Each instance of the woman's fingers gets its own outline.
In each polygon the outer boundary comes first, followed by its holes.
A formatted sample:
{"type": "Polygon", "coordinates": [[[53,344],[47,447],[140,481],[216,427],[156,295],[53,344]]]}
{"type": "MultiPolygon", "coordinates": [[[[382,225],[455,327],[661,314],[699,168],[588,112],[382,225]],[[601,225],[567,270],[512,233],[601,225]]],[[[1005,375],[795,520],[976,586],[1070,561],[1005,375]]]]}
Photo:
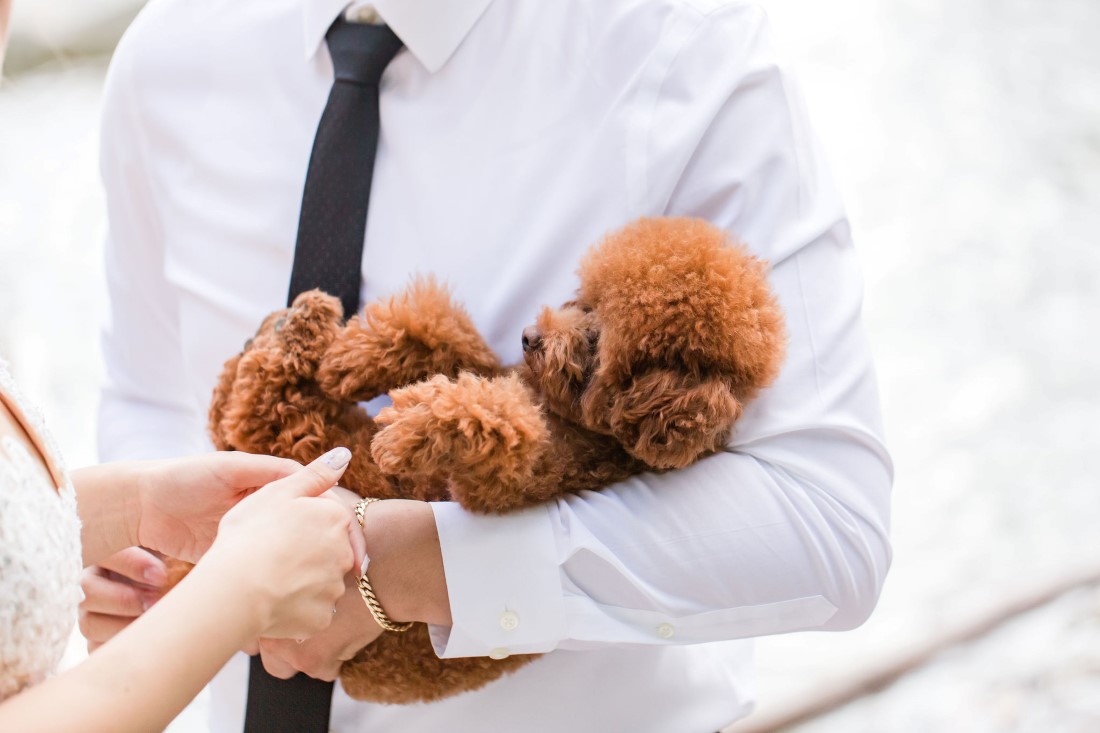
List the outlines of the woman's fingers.
{"type": "Polygon", "coordinates": [[[272,667],[282,668],[289,667],[297,672],[301,672],[315,679],[333,682],[338,675],[343,662],[331,656],[323,646],[319,648],[314,637],[301,643],[291,640],[265,639],[261,640],[261,654],[266,666],[270,663],[272,667]]]}
{"type": "Polygon", "coordinates": [[[108,641],[128,626],[136,618],[86,612],[82,610],[79,615],[79,628],[82,635],[88,642],[88,651],[91,652],[108,641]]]}
{"type": "Polygon", "coordinates": [[[163,561],[151,553],[141,548],[132,547],[123,550],[107,558],[101,562],[99,567],[113,572],[136,583],[161,589],[167,584],[168,578],[167,567],[163,561]]]}
{"type": "MultiPolygon", "coordinates": [[[[239,572],[247,573],[240,580],[254,586],[262,628],[257,630],[265,636],[298,638],[316,633],[332,623],[331,608],[344,591],[343,578],[356,559],[348,524],[353,521],[350,508],[338,502],[317,498],[334,486],[350,462],[351,454],[347,448],[337,448],[290,475],[270,483],[246,498],[223,516],[211,551],[239,572]]],[[[276,668],[271,670],[274,675],[288,671],[276,668]]]]}
{"type": "Polygon", "coordinates": [[[281,679],[288,679],[296,675],[298,671],[279,655],[272,652],[270,643],[264,640],[260,640],[258,644],[259,651],[264,668],[272,676],[281,679]]]}
{"type": "Polygon", "coordinates": [[[343,473],[351,459],[351,452],[347,448],[339,447],[330,451],[311,463],[292,474],[265,486],[264,491],[295,497],[316,497],[333,487],[343,473]]]}
{"type": "MultiPolygon", "coordinates": [[[[281,551],[286,553],[279,561],[281,587],[271,589],[276,601],[274,617],[262,634],[269,638],[298,638],[311,636],[325,630],[333,620],[331,609],[344,592],[344,577],[355,559],[347,537],[348,514],[333,502],[314,499],[294,499],[299,503],[293,521],[299,529],[281,543],[281,551]]],[[[289,521],[285,528],[291,529],[289,521]]]]}
{"type": "Polygon", "coordinates": [[[128,548],[104,560],[101,566],[88,568],[83,571],[81,583],[85,598],[80,605],[79,625],[82,635],[89,641],[89,652],[107,641],[129,624],[160,596],[167,581],[167,571],[163,561],[141,548],[128,548]]]}
{"type": "Polygon", "coordinates": [[[362,531],[354,517],[354,510],[361,497],[346,488],[335,486],[322,496],[332,500],[342,507],[348,519],[348,535],[354,556],[354,567],[360,567],[366,554],[366,543],[362,531]]]}
{"type": "Polygon", "coordinates": [[[260,487],[294,474],[302,468],[301,464],[293,460],[266,455],[240,452],[225,452],[214,454],[214,460],[218,461],[218,471],[229,484],[242,488],[260,487]]]}
{"type": "Polygon", "coordinates": [[[81,605],[82,611],[128,617],[136,617],[143,613],[159,596],[159,592],[142,586],[138,586],[124,580],[115,580],[121,576],[114,575],[92,568],[85,572],[81,584],[86,598],[81,605]]]}

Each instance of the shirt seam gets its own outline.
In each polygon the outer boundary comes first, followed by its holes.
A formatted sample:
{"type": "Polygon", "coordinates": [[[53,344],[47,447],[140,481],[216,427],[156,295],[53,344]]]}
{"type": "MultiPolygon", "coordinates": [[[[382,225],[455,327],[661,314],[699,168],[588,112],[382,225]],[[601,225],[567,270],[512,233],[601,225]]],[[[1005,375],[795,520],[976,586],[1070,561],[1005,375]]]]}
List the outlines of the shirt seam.
{"type": "MultiPolygon", "coordinates": [[[[142,115],[137,103],[141,98],[137,91],[134,76],[134,60],[132,56],[126,65],[124,79],[125,86],[127,118],[137,142],[134,169],[138,174],[142,182],[149,190],[151,204],[154,197],[154,184],[147,168],[147,161],[151,159],[149,141],[147,131],[142,123],[142,115]]],[[[161,214],[157,206],[149,206],[149,211],[155,241],[160,243],[161,249],[160,257],[161,277],[166,276],[166,253],[164,249],[164,229],[161,214]]],[[[117,128],[112,136],[117,139],[118,133],[117,128]]],[[[178,311],[176,317],[178,329],[178,311]]]]}
{"type": "MultiPolygon", "coordinates": [[[[648,111],[645,127],[646,134],[642,147],[642,160],[641,173],[643,177],[644,203],[652,203],[654,194],[650,186],[651,178],[649,174],[651,167],[649,144],[652,134],[652,125],[656,112],[656,108],[663,98],[663,93],[671,75],[671,71],[690,44],[715,23],[717,18],[725,13],[748,8],[756,11],[758,22],[767,16],[754,2],[732,2],[704,11],[683,1],[682,5],[699,17],[698,21],[686,34],[683,40],[664,68],[650,107],[648,111]]],[[[679,177],[670,190],[674,190],[680,181],[679,177]]],[[[687,159],[692,159],[690,154],[687,159]]]]}
{"type": "MultiPolygon", "coordinates": [[[[640,140],[636,140],[633,144],[640,146],[639,157],[640,163],[636,174],[640,180],[638,200],[633,202],[632,208],[636,214],[642,215],[651,213],[647,204],[651,201],[650,180],[649,141],[651,137],[654,117],[671,70],[687,46],[706,24],[709,14],[705,14],[683,2],[680,6],[696,16],[696,22],[689,28],[683,30],[684,35],[660,70],[659,78],[653,83],[651,98],[646,101],[647,108],[639,113],[645,117],[640,124],[640,140]]],[[[629,192],[634,175],[628,170],[626,185],[629,192]]]]}
{"type": "Polygon", "coordinates": [[[806,327],[806,339],[813,367],[815,391],[819,404],[824,404],[821,376],[820,361],[814,333],[811,324],[811,316],[805,295],[805,285],[803,269],[801,265],[802,252],[801,250],[793,256],[797,276],[801,309],[801,317],[806,327]]]}

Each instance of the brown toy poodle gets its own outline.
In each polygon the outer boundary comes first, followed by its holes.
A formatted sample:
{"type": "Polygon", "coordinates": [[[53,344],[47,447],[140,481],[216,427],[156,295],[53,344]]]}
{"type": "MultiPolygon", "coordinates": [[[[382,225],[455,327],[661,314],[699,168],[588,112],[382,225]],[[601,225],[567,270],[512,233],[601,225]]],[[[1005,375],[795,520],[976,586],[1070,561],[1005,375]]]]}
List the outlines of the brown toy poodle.
{"type": "MultiPolygon", "coordinates": [[[[745,403],[778,375],[785,343],[782,313],[766,282],[765,266],[718,229],[697,219],[642,219],[613,234],[591,250],[580,265],[577,298],[556,309],[545,308],[523,334],[524,363],[506,369],[477,332],[467,314],[431,279],[416,280],[403,294],[371,304],[345,324],[338,300],[315,291],[298,296],[291,308],[270,315],[242,353],[225,364],[210,410],[210,430],[217,448],[276,454],[307,463],[335,444],[350,447],[354,457],[341,483],[364,496],[457,501],[473,512],[502,513],[541,503],[569,492],[597,489],[642,472],[680,468],[723,447],[745,403]],[[394,401],[373,420],[356,404],[388,392],[394,401]]],[[[387,632],[344,665],[340,680],[351,697],[385,703],[429,701],[477,688],[530,661],[535,655],[441,660],[434,653],[424,623],[405,633],[387,632]]]]}

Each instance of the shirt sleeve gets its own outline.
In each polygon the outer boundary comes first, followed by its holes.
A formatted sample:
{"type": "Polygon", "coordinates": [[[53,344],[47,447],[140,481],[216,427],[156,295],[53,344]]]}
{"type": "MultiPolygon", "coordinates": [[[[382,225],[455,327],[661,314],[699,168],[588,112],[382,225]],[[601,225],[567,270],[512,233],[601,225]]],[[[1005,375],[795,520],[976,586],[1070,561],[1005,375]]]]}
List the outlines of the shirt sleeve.
{"type": "Polygon", "coordinates": [[[685,30],[647,116],[650,127],[633,142],[645,173],[639,211],[702,217],[729,230],[772,265],[770,281],[786,313],[789,342],[786,362],[778,381],[747,407],[725,450],[678,471],[638,476],[600,491],[567,496],[552,503],[503,517],[474,516],[446,502],[435,506],[454,626],[431,628],[437,653],[442,657],[492,656],[619,644],[688,644],[805,630],[845,630],[862,624],[874,607],[891,560],[888,529],[892,467],[884,442],[871,355],[860,322],[862,284],[842,203],[809,127],[799,94],[771,46],[765,14],[750,4],[732,3],[704,16],[685,30]]]}
{"type": "Polygon", "coordinates": [[[106,83],[101,130],[101,173],[107,205],[108,232],[105,247],[105,268],[108,282],[109,312],[102,336],[105,379],[98,419],[99,456],[104,461],[163,457],[204,451],[202,420],[189,400],[184,374],[175,290],[167,285],[164,272],[164,234],[159,217],[147,150],[147,121],[141,117],[140,96],[134,88],[133,54],[125,39],[114,56],[106,83]]]}

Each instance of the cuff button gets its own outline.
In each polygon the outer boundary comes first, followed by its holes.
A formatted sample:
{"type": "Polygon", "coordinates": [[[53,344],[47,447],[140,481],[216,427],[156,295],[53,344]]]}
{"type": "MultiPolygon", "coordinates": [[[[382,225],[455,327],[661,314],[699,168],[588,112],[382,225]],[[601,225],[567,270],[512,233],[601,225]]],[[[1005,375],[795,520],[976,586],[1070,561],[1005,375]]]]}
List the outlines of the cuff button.
{"type": "Polygon", "coordinates": [[[515,612],[507,611],[500,615],[499,622],[501,628],[506,631],[511,631],[517,628],[519,624],[519,617],[515,612]]]}
{"type": "Polygon", "coordinates": [[[657,635],[664,639],[668,639],[672,637],[674,633],[674,629],[672,625],[668,623],[661,623],[656,628],[657,635]]]}
{"type": "Polygon", "coordinates": [[[492,649],[489,653],[489,658],[496,660],[501,660],[506,658],[510,655],[510,651],[506,648],[502,647],[492,649]]]}

